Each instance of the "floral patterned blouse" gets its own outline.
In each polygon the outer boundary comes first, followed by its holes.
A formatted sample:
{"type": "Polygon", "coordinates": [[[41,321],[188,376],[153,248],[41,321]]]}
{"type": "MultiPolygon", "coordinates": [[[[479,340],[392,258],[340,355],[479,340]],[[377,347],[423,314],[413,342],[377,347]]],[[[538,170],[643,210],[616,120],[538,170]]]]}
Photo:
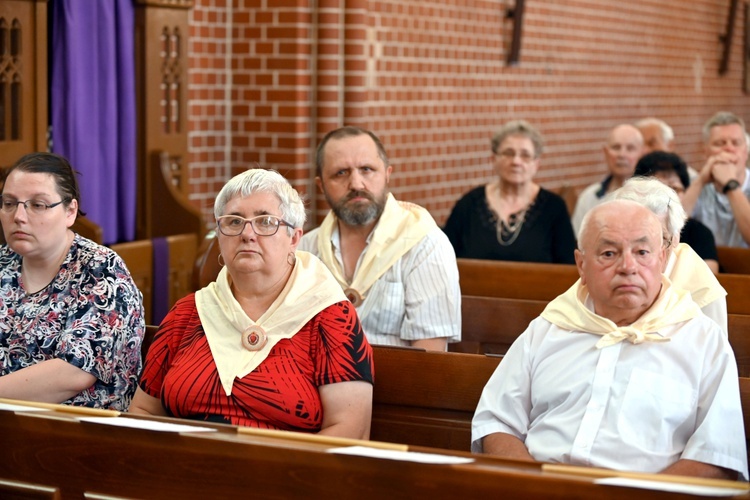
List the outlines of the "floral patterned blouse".
{"type": "Polygon", "coordinates": [[[27,295],[20,283],[22,257],[14,252],[6,245],[0,247],[0,376],[23,369],[36,363],[55,358],[61,359],[96,377],[95,384],[63,403],[82,406],[120,410],[126,410],[135,391],[142,364],[140,350],[145,328],[142,297],[122,260],[115,252],[77,234],[57,276],[43,290],[27,295]]]}

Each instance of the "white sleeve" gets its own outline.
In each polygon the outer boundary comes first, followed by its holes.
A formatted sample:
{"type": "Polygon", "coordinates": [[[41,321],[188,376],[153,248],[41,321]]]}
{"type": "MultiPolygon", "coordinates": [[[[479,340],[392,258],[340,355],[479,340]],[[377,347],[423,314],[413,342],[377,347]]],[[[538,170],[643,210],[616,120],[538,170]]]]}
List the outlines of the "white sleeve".
{"type": "Polygon", "coordinates": [[[471,451],[477,453],[483,452],[483,438],[493,433],[506,433],[514,436],[524,442],[528,431],[531,411],[530,331],[534,328],[536,320],[512,345],[485,386],[472,421],[472,436],[471,451]]]}
{"type": "Polygon", "coordinates": [[[680,458],[693,460],[737,471],[743,480],[748,481],[748,468],[744,424],[739,391],[738,374],[734,355],[726,339],[722,338],[722,344],[714,356],[707,355],[702,367],[703,371],[699,396],[695,431],[688,441],[680,458]]]}

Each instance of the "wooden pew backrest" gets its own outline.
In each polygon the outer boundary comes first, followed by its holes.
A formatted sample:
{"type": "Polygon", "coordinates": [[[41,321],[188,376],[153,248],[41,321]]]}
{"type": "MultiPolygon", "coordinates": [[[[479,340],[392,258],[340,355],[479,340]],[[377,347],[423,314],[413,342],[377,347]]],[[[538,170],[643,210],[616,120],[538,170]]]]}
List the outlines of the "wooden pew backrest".
{"type": "MultiPolygon", "coordinates": [[[[193,233],[174,235],[165,238],[169,249],[169,261],[168,278],[169,282],[167,303],[170,308],[176,301],[194,291],[193,284],[193,268],[197,252],[197,236],[193,233]]],[[[112,245],[111,248],[122,258],[135,282],[142,293],[145,312],[145,319],[147,324],[154,324],[152,306],[154,302],[154,254],[152,240],[136,240],[136,241],[112,245]]]]}
{"type": "Polygon", "coordinates": [[[151,312],[151,307],[153,296],[153,254],[152,245],[150,240],[136,240],[136,241],[112,245],[111,248],[122,258],[136,285],[142,293],[145,313],[145,320],[147,324],[152,323],[151,312]]]}
{"type": "Polygon", "coordinates": [[[525,331],[531,321],[538,317],[548,302],[539,300],[512,299],[496,297],[486,297],[462,295],[462,338],[461,342],[449,344],[449,351],[454,352],[481,354],[505,354],[510,346],[521,333],[525,331]]]}
{"type": "Polygon", "coordinates": [[[734,352],[738,368],[739,377],[750,377],[750,315],[738,315],[730,314],[728,318],[729,341],[734,352]]]}
{"type": "Polygon", "coordinates": [[[199,249],[194,263],[193,274],[193,286],[196,291],[203,288],[215,280],[222,267],[217,260],[221,251],[214,231],[208,233],[203,240],[199,249]]]}
{"type": "Polygon", "coordinates": [[[375,369],[371,439],[416,445],[466,451],[470,450],[471,420],[483,388],[499,362],[499,358],[468,354],[432,352],[414,349],[373,346],[375,369]]]}
{"type": "MultiPolygon", "coordinates": [[[[459,271],[462,295],[550,301],[564,292],[578,280],[578,274],[575,265],[532,263],[464,259],[458,258],[457,262],[459,271]]],[[[716,277],[727,292],[727,308],[729,314],[750,314],[750,275],[726,273],[721,273],[716,277]]]]}
{"type": "Polygon", "coordinates": [[[457,262],[459,271],[462,295],[467,295],[521,299],[542,300],[550,301],[564,292],[578,280],[578,273],[574,265],[513,262],[501,261],[493,261],[458,258],[457,262]]]}
{"type": "Polygon", "coordinates": [[[750,274],[750,249],[742,248],[717,246],[718,259],[721,267],[722,273],[743,274],[750,274]]]}

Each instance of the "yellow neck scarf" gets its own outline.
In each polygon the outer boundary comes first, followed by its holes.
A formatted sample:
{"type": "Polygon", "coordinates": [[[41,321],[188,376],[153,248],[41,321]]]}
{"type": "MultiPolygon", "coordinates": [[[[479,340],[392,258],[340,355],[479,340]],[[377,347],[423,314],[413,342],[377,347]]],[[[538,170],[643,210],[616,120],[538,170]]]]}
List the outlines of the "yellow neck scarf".
{"type": "Polygon", "coordinates": [[[363,300],[372,285],[405,254],[437,226],[434,220],[427,210],[415,204],[397,201],[389,192],[383,212],[373,231],[369,242],[351,283],[347,282],[343,269],[335,257],[330,239],[337,224],[337,219],[332,211],[327,214],[318,231],[318,247],[321,260],[327,266],[342,288],[356,291],[363,300]]]}
{"type": "Polygon", "coordinates": [[[674,288],[666,277],[662,276],[662,290],[653,305],[635,322],[631,325],[620,327],[610,320],[598,315],[584,305],[588,296],[588,288],[582,284],[580,279],[569,289],[548,304],[541,315],[544,319],[565,330],[584,332],[603,336],[595,345],[599,349],[613,345],[625,340],[637,344],[647,341],[662,342],[671,340],[658,333],[660,329],[694,318],[700,313],[700,309],[691,298],[689,292],[674,288]]]}
{"type": "Polygon", "coordinates": [[[664,274],[670,278],[674,287],[690,291],[692,298],[701,308],[714,301],[726,296],[727,294],[716,277],[697,253],[689,245],[681,243],[675,247],[664,274]]]}
{"type": "Polygon", "coordinates": [[[251,372],[266,359],[271,350],[280,340],[293,337],[308,321],[325,308],[347,299],[324,265],[314,256],[308,252],[298,251],[294,268],[284,288],[265,313],[256,322],[249,318],[233,295],[231,288],[231,277],[224,266],[215,281],[195,293],[196,303],[199,316],[226,395],[231,395],[232,386],[235,378],[242,378],[251,372]],[[261,350],[250,352],[242,346],[241,334],[247,327],[259,325],[266,333],[268,341],[261,350]]]}

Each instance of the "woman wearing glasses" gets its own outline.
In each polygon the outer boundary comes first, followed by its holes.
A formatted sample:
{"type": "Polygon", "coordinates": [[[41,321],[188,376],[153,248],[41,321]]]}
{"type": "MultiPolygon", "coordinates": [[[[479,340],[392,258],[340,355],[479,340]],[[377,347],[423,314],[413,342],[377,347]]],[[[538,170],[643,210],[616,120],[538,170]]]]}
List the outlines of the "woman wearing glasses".
{"type": "Polygon", "coordinates": [[[369,437],[372,394],[372,354],[355,311],[328,270],[317,258],[306,252],[296,252],[305,219],[304,206],[296,190],[276,171],[251,169],[233,178],[221,190],[213,207],[217,222],[220,263],[224,265],[215,282],[178,302],[163,321],[148,352],[144,370],[130,412],[163,415],[262,428],[301,431],[356,438],[369,437]]]}
{"type": "Polygon", "coordinates": [[[144,331],[143,308],[140,294],[121,259],[112,251],[74,233],[70,229],[79,213],[80,195],[75,172],[65,158],[49,153],[33,153],[23,157],[10,168],[4,182],[0,204],[0,219],[7,244],[0,248],[0,397],[121,410],[126,409],[134,392],[141,366],[140,347],[144,331]]]}
{"type": "Polygon", "coordinates": [[[565,203],[559,196],[540,187],[533,179],[538,169],[542,147],[542,139],[538,131],[526,122],[521,120],[508,122],[492,139],[491,144],[497,180],[473,189],[457,202],[445,225],[444,230],[452,244],[458,258],[561,263],[574,263],[575,239],[565,203]]]}

